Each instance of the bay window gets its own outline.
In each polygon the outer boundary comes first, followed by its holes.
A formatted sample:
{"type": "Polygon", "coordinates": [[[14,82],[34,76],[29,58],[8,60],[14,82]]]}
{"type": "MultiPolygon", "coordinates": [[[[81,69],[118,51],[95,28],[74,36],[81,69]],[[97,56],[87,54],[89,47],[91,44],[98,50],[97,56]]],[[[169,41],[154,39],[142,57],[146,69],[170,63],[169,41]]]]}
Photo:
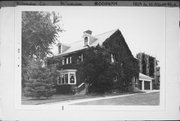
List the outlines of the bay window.
{"type": "Polygon", "coordinates": [[[57,80],[57,85],[65,85],[70,84],[71,85],[76,84],[76,70],[74,69],[68,69],[59,71],[60,73],[60,75],[57,80]]]}

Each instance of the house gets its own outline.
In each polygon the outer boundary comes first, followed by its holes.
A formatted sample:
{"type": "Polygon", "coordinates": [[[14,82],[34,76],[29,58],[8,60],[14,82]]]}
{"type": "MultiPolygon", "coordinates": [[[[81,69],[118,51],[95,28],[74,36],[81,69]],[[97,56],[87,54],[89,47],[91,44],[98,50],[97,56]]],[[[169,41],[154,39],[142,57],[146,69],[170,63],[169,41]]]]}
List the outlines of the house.
{"type": "MultiPolygon", "coordinates": [[[[47,64],[48,65],[54,64],[59,66],[57,68],[59,71],[59,76],[57,80],[57,92],[62,93],[72,92],[72,90],[76,90],[78,92],[86,87],[84,80],[82,80],[78,73],[78,68],[80,63],[81,64],[85,59],[84,50],[88,49],[90,47],[94,47],[98,45],[103,46],[111,51],[108,52],[110,53],[109,60],[112,63],[119,62],[121,67],[125,63],[126,59],[132,59],[133,63],[130,64],[134,67],[130,67],[134,69],[135,69],[139,68],[137,59],[134,58],[122,34],[119,29],[114,30],[110,31],[97,35],[93,35],[91,30],[84,31],[82,36],[82,40],[77,41],[69,45],[61,43],[57,43],[58,50],[58,54],[48,59],[47,64]],[[117,50],[112,50],[115,49],[117,50]],[[54,60],[56,61],[51,61],[54,60]]],[[[133,75],[131,85],[134,86],[136,81],[137,83],[139,71],[137,71],[137,74],[133,75]]]]}

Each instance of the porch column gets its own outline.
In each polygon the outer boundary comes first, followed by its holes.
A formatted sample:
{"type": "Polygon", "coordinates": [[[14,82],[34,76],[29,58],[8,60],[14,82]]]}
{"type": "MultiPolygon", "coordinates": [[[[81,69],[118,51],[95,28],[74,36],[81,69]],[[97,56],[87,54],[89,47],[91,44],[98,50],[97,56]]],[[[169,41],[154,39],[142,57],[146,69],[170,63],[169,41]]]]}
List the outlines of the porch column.
{"type": "Polygon", "coordinates": [[[68,84],[70,84],[70,73],[68,71],[68,84]]]}
{"type": "Polygon", "coordinates": [[[152,90],[152,79],[150,82],[150,90],[152,90]]]}
{"type": "Polygon", "coordinates": [[[144,80],[142,80],[142,90],[144,90],[144,80]]]}

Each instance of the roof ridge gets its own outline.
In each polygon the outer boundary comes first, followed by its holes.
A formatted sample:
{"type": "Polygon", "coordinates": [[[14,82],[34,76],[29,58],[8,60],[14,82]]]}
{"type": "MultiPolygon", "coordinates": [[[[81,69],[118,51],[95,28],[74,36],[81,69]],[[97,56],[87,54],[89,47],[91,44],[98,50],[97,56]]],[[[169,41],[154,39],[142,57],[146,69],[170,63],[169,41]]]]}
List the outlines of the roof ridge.
{"type": "Polygon", "coordinates": [[[95,35],[94,37],[107,33],[114,31],[120,30],[118,29],[112,29],[114,30],[107,31],[103,33],[95,35]]]}
{"type": "MultiPolygon", "coordinates": [[[[120,30],[118,29],[112,29],[114,30],[107,31],[100,34],[94,35],[94,37],[99,36],[103,34],[108,33],[110,32],[120,30]]],[[[69,45],[73,45],[71,44],[82,41],[82,39],[80,40],[78,40],[71,43],[69,43],[69,45]]]]}

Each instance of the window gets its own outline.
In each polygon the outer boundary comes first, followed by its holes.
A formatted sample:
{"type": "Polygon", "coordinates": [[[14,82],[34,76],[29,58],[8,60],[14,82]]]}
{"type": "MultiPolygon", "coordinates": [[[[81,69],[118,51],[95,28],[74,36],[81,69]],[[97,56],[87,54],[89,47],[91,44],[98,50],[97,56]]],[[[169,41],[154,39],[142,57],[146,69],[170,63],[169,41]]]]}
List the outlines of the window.
{"type": "Polygon", "coordinates": [[[57,85],[60,85],[61,83],[61,79],[60,75],[57,79],[57,85]]]}
{"type": "Polygon", "coordinates": [[[83,54],[81,54],[81,58],[80,56],[81,59],[81,62],[83,62],[83,54]]]}
{"type": "Polygon", "coordinates": [[[72,57],[70,57],[69,62],[70,63],[72,63],[72,57]]]}
{"type": "Polygon", "coordinates": [[[61,78],[61,84],[64,84],[65,80],[64,82],[64,75],[62,73],[61,78]]]}
{"type": "Polygon", "coordinates": [[[69,69],[65,70],[67,71],[61,70],[60,75],[57,79],[57,85],[65,85],[69,84],[72,85],[76,84],[76,70],[72,70],[71,68],[71,70],[69,69]]]}
{"type": "Polygon", "coordinates": [[[63,66],[65,63],[63,58],[62,63],[63,66]]]}
{"type": "Polygon", "coordinates": [[[114,55],[113,54],[109,55],[111,56],[111,63],[114,63],[115,62],[114,57],[114,55]]]}
{"type": "Polygon", "coordinates": [[[65,74],[65,84],[68,84],[68,74],[65,74]]]}
{"type": "Polygon", "coordinates": [[[74,74],[70,74],[70,83],[75,83],[75,81],[74,74]]]}
{"type": "Polygon", "coordinates": [[[69,62],[69,58],[67,56],[66,60],[66,64],[70,63],[69,62]]]}
{"type": "Polygon", "coordinates": [[[117,82],[117,77],[116,75],[113,79],[114,82],[117,82]]]}
{"type": "Polygon", "coordinates": [[[87,46],[88,44],[88,37],[85,37],[84,40],[84,46],[87,46]]]}
{"type": "Polygon", "coordinates": [[[83,62],[83,54],[82,54],[78,56],[77,63],[82,62],[83,62]]]}

